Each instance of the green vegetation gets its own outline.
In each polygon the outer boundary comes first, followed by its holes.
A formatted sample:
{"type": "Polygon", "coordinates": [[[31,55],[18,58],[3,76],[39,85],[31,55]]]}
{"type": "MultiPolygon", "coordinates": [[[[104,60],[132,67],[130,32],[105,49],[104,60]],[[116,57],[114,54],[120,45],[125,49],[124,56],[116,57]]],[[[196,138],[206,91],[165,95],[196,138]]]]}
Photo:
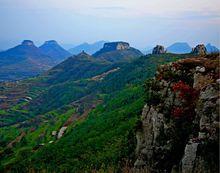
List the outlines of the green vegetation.
{"type": "Polygon", "coordinates": [[[0,143],[0,149],[1,164],[0,169],[4,170],[6,168],[13,172],[27,172],[31,170],[51,172],[83,172],[101,169],[105,171],[109,169],[118,170],[121,168],[125,160],[132,161],[135,144],[134,133],[137,122],[142,110],[145,100],[149,99],[142,86],[145,80],[153,77],[157,69],[158,65],[175,61],[188,55],[176,55],[172,54],[154,55],[143,56],[131,62],[127,62],[111,64],[98,60],[95,60],[84,54],[73,60],[67,59],[68,63],[64,62],[42,76],[19,82],[15,87],[1,90],[3,94],[7,95],[11,90],[18,91],[20,86],[29,86],[21,90],[25,93],[19,94],[15,94],[14,99],[18,103],[13,105],[9,102],[4,102],[3,106],[7,103],[8,109],[0,112],[1,123],[6,127],[0,127],[0,136],[4,142],[0,143]],[[53,131],[59,131],[62,126],[68,126],[63,138],[59,139],[52,135],[53,131]],[[116,68],[120,70],[109,74],[101,80],[92,80],[92,77],[116,68]],[[5,147],[7,144],[24,133],[20,140],[14,143],[12,148],[5,147]],[[27,96],[32,98],[28,101],[19,103],[18,100],[27,96]]]}
{"type": "Polygon", "coordinates": [[[88,170],[112,167],[117,168],[119,162],[124,158],[130,159],[128,157],[134,148],[134,139],[130,139],[128,136],[135,131],[133,130],[139,116],[144,103],[143,98],[143,90],[139,87],[130,87],[116,94],[115,96],[106,98],[106,103],[97,107],[96,109],[92,111],[86,121],[84,121],[77,125],[58,142],[43,148],[36,153],[32,154],[31,158],[22,157],[22,162],[19,157],[18,159],[21,163],[14,165],[13,169],[20,171],[25,169],[22,165],[26,163],[35,170],[46,170],[50,172],[54,171],[59,172],[78,172],[84,170],[84,171],[88,170]],[[59,165],[55,164],[59,161],[59,165]]]}

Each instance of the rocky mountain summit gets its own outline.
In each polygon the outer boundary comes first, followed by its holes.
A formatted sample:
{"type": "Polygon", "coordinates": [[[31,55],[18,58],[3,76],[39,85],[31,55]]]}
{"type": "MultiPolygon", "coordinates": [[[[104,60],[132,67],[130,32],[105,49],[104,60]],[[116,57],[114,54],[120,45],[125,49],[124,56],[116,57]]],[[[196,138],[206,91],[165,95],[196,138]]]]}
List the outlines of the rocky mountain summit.
{"type": "Polygon", "coordinates": [[[105,43],[102,49],[101,49],[97,52],[93,55],[95,56],[98,56],[103,53],[114,51],[121,50],[128,50],[130,47],[129,43],[124,42],[120,41],[121,42],[113,42],[105,43]]]}
{"type": "MultiPolygon", "coordinates": [[[[146,82],[145,86],[147,91],[151,90],[146,97],[147,103],[144,107],[136,135],[137,141],[136,153],[137,159],[134,166],[136,171],[144,170],[145,172],[162,173],[199,173],[203,172],[210,173],[218,173],[219,133],[220,124],[219,119],[219,108],[220,104],[219,91],[219,87],[220,83],[219,74],[220,69],[219,64],[219,55],[207,55],[202,57],[184,59],[172,64],[164,65],[159,68],[154,79],[146,82]]],[[[196,48],[204,48],[202,45],[196,48]]]]}
{"type": "Polygon", "coordinates": [[[105,43],[102,49],[101,49],[94,54],[92,55],[97,58],[106,60],[110,62],[124,61],[128,61],[139,57],[143,55],[140,51],[132,47],[130,47],[129,43],[124,42],[120,41],[121,42],[113,42],[105,43]]]}
{"type": "Polygon", "coordinates": [[[34,46],[34,42],[30,40],[25,40],[20,44],[23,45],[30,46],[34,46]]]}
{"type": "Polygon", "coordinates": [[[152,52],[152,54],[161,54],[166,53],[166,51],[164,47],[165,46],[157,45],[156,44],[156,48],[155,46],[152,52]]]}
{"type": "Polygon", "coordinates": [[[43,53],[49,56],[57,63],[61,62],[62,61],[66,58],[71,56],[71,55],[68,51],[63,48],[54,40],[48,40],[50,41],[46,41],[43,45],[42,44],[39,48],[43,53]]]}
{"type": "Polygon", "coordinates": [[[123,42],[113,42],[109,43],[105,43],[103,49],[107,51],[118,50],[125,50],[130,48],[130,47],[129,43],[123,42]]]}
{"type": "Polygon", "coordinates": [[[35,45],[33,41],[29,40],[24,40],[22,43],[14,47],[2,52],[0,52],[0,81],[9,80],[18,80],[29,77],[34,76],[52,67],[55,63],[50,56],[47,55],[36,46],[35,45]]]}
{"type": "Polygon", "coordinates": [[[200,44],[198,45],[194,48],[193,48],[191,53],[193,54],[200,55],[206,55],[207,54],[207,50],[204,44],[200,44]]]}

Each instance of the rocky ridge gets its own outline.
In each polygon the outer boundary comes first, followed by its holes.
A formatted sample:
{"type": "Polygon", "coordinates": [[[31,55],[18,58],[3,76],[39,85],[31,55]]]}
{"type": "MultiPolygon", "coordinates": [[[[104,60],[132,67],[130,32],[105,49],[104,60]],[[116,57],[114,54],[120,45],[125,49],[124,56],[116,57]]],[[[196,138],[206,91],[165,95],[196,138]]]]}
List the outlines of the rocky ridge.
{"type": "Polygon", "coordinates": [[[219,55],[209,55],[201,57],[184,59],[172,64],[161,66],[158,70],[156,76],[153,80],[146,82],[146,90],[151,90],[146,97],[147,103],[144,107],[136,135],[137,140],[136,155],[136,161],[134,165],[134,172],[140,172],[140,171],[156,173],[201,173],[199,172],[213,173],[218,172],[218,154],[219,130],[220,126],[219,117],[219,87],[220,83],[219,74],[219,55]]]}

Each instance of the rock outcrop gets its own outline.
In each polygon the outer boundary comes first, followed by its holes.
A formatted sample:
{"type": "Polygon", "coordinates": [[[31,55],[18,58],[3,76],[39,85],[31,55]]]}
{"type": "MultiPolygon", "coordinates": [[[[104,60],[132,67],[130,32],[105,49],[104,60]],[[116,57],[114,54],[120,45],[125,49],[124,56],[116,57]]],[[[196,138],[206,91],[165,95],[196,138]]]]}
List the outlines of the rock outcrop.
{"type": "Polygon", "coordinates": [[[166,53],[166,51],[164,47],[165,46],[158,45],[155,47],[154,48],[152,52],[152,54],[161,54],[166,53]]]}
{"type": "Polygon", "coordinates": [[[30,46],[34,46],[34,42],[30,40],[24,40],[21,45],[30,46]]]}
{"type": "Polygon", "coordinates": [[[147,96],[147,103],[142,112],[141,121],[136,134],[137,141],[136,154],[137,159],[134,165],[134,172],[143,171],[155,173],[199,173],[203,172],[208,173],[218,173],[219,133],[220,124],[219,119],[219,108],[220,104],[219,89],[219,56],[215,55],[208,55],[204,57],[189,58],[167,65],[161,66],[158,70],[156,76],[153,80],[147,82],[145,86],[149,92],[147,96]]]}
{"type": "Polygon", "coordinates": [[[112,62],[130,61],[139,57],[143,55],[140,51],[132,47],[130,47],[129,43],[123,42],[119,41],[121,42],[113,42],[105,43],[102,49],[101,49],[94,54],[92,56],[96,58],[107,60],[107,61],[112,62]]]}
{"type": "Polygon", "coordinates": [[[207,50],[204,44],[200,44],[198,45],[194,48],[192,50],[192,54],[201,55],[206,55],[207,54],[207,50]]]}
{"type": "Polygon", "coordinates": [[[105,43],[103,49],[107,50],[105,51],[120,50],[125,50],[130,48],[130,47],[129,43],[123,42],[111,42],[109,43],[105,43]]]}

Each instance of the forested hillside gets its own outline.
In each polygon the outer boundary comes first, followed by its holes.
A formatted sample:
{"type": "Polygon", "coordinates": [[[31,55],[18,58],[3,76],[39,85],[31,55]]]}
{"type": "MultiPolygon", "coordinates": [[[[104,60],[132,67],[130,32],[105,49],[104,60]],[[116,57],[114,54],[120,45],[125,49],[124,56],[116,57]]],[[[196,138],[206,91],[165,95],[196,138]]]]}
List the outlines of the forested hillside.
{"type": "Polygon", "coordinates": [[[131,62],[109,63],[95,59],[85,54],[80,54],[79,56],[70,58],[66,60],[67,67],[64,62],[41,76],[16,83],[2,83],[1,88],[2,100],[0,104],[2,111],[0,112],[1,122],[0,134],[1,138],[1,169],[5,171],[20,172],[26,172],[31,170],[53,172],[79,172],[105,170],[118,170],[128,166],[128,162],[132,162],[134,158],[135,139],[134,132],[145,101],[147,98],[143,88],[144,81],[154,76],[158,65],[172,62],[191,55],[183,55],[167,54],[143,56],[131,62]],[[80,62],[85,63],[81,71],[76,70],[80,62]],[[12,91],[15,93],[11,96],[12,91]]]}

